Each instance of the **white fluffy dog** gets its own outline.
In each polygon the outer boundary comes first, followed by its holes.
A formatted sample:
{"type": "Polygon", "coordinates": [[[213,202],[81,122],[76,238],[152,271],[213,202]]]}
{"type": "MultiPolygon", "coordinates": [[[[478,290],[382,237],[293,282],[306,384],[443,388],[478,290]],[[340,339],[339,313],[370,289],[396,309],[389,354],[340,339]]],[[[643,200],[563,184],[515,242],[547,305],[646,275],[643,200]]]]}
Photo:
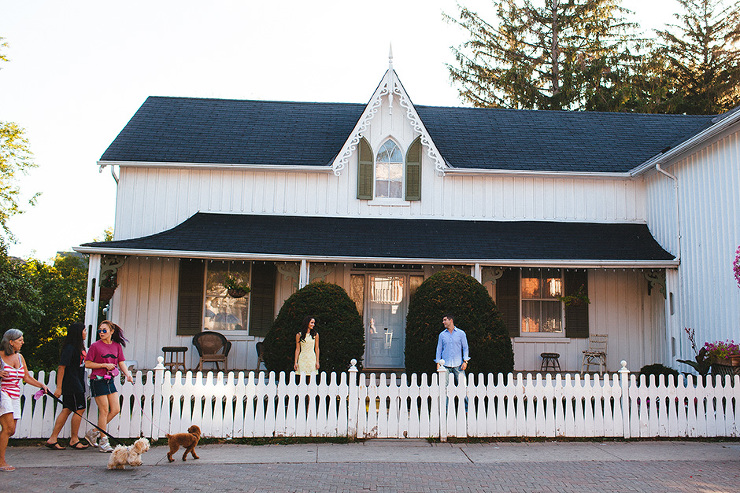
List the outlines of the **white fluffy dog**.
{"type": "Polygon", "coordinates": [[[118,445],[112,452],[109,459],[107,469],[124,469],[126,464],[133,466],[138,466],[142,465],[141,455],[149,450],[150,444],[146,438],[140,438],[134,442],[134,444],[130,446],[118,445]]]}

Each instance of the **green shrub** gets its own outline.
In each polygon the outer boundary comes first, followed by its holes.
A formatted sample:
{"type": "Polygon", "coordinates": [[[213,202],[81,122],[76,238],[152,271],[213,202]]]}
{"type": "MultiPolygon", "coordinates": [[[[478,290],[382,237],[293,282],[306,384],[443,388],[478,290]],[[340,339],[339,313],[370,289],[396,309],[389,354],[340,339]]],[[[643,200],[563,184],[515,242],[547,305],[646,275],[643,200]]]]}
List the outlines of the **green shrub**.
{"type": "Polygon", "coordinates": [[[431,373],[437,369],[434,361],[439,334],[444,330],[442,319],[445,313],[450,312],[455,316],[455,325],[466,333],[469,347],[470,362],[467,371],[474,374],[481,373],[506,374],[513,371],[514,361],[512,343],[498,309],[485,288],[471,276],[455,271],[443,271],[428,278],[419,287],[410,302],[406,327],[405,363],[407,373],[431,373]]]}
{"type": "Polygon", "coordinates": [[[660,375],[665,375],[665,380],[664,384],[668,385],[668,375],[673,375],[673,379],[674,385],[678,380],[679,372],[662,364],[654,364],[643,366],[640,370],[640,375],[645,375],[646,385],[650,385],[650,375],[655,375],[655,383],[660,385],[660,375]]]}
{"type": "Polygon", "coordinates": [[[293,370],[296,343],[295,336],[299,332],[303,319],[309,315],[315,318],[316,323],[315,328],[319,335],[319,353],[320,372],[342,372],[347,370],[353,357],[358,361],[358,369],[361,369],[361,362],[364,350],[364,330],[362,320],[354,303],[340,286],[323,282],[316,282],[308,285],[295,293],[285,301],[264,341],[263,352],[263,360],[268,370],[278,372],[283,371],[288,372],[293,370]]]}

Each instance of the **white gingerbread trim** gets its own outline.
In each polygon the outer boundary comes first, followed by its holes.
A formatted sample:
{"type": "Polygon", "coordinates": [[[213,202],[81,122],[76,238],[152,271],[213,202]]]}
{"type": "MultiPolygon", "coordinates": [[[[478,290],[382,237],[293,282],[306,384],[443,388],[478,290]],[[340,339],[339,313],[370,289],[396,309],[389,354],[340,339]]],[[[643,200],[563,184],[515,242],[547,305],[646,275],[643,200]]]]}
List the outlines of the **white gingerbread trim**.
{"type": "Polygon", "coordinates": [[[393,68],[391,61],[391,66],[385,74],[362,115],[340,152],[332,163],[333,172],[337,176],[341,175],[341,170],[347,166],[350,158],[357,148],[362,134],[367,130],[371,121],[381,106],[383,96],[389,96],[389,106],[392,112],[393,95],[398,97],[400,106],[406,110],[406,117],[413,127],[420,135],[421,142],[427,149],[427,154],[435,164],[435,170],[443,175],[449,167],[441,156],[423,124],[393,68]]]}

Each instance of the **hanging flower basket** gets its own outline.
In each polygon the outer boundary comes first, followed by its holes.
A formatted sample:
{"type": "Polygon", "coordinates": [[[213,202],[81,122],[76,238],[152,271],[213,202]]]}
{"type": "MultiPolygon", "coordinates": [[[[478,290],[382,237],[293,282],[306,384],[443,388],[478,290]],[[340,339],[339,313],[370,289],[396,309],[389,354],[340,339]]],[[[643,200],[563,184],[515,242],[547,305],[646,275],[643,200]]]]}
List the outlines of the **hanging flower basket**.
{"type": "Polygon", "coordinates": [[[248,292],[248,290],[240,289],[228,289],[228,295],[233,298],[241,298],[245,296],[248,292]]]}
{"type": "Polygon", "coordinates": [[[114,294],[116,288],[106,287],[102,287],[101,285],[99,293],[99,297],[100,301],[107,302],[111,300],[114,294]]]}

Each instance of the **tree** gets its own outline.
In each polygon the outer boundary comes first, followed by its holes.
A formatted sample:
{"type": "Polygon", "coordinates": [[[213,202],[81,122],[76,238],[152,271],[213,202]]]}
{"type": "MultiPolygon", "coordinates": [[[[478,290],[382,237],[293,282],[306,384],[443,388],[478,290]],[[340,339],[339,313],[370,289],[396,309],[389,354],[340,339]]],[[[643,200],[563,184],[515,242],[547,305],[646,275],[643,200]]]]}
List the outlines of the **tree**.
{"type": "MultiPolygon", "coordinates": [[[[6,236],[13,240],[13,236],[8,228],[7,221],[11,216],[22,213],[19,201],[20,189],[16,183],[17,175],[27,173],[29,169],[36,166],[33,162],[28,140],[24,136],[24,130],[15,123],[0,121],[0,226],[6,236]]],[[[30,206],[35,204],[38,194],[35,194],[29,201],[30,206]]],[[[1,41],[5,38],[0,37],[0,49],[7,47],[7,43],[1,41]]],[[[8,61],[7,57],[0,51],[0,61],[8,61]]]]}
{"type": "Polygon", "coordinates": [[[492,0],[497,13],[496,22],[490,23],[473,11],[460,7],[458,20],[446,15],[446,19],[468,31],[471,39],[453,50],[458,66],[448,65],[452,81],[460,86],[459,93],[462,99],[479,107],[502,107],[528,109],[559,109],[616,111],[624,108],[631,95],[632,64],[639,60],[637,39],[630,33],[636,25],[626,22],[621,15],[630,12],[619,5],[619,0],[545,0],[543,5],[535,5],[534,0],[492,0]]]}
{"type": "Polygon", "coordinates": [[[665,81],[670,83],[671,92],[668,96],[666,111],[672,113],[703,114],[715,114],[727,111],[740,104],[740,4],[723,0],[677,0],[683,9],[683,13],[673,15],[680,21],[680,25],[670,24],[667,29],[657,31],[662,43],[656,53],[667,59],[667,74],[665,81]]]}

